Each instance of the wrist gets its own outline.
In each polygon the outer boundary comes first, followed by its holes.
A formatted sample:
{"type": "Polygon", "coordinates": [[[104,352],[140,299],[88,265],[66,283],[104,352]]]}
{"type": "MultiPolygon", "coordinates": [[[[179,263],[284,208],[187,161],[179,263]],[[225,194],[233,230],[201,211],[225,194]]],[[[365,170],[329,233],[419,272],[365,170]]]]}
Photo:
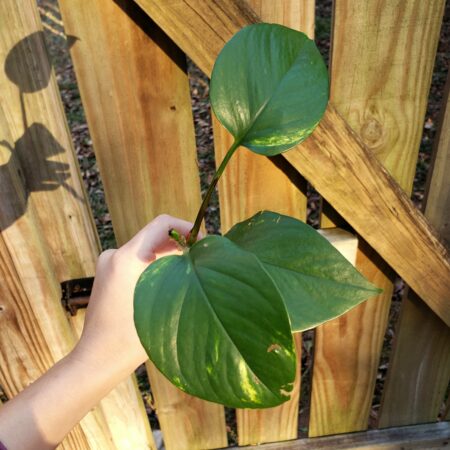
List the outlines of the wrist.
{"type": "Polygon", "coordinates": [[[82,369],[88,373],[94,373],[98,376],[102,376],[108,384],[112,384],[114,386],[126,378],[141,364],[147,359],[147,357],[143,348],[136,351],[131,350],[134,346],[124,346],[123,343],[115,345],[109,340],[102,341],[95,339],[90,339],[83,335],[77,345],[67,357],[69,364],[74,366],[78,370],[82,369]]]}

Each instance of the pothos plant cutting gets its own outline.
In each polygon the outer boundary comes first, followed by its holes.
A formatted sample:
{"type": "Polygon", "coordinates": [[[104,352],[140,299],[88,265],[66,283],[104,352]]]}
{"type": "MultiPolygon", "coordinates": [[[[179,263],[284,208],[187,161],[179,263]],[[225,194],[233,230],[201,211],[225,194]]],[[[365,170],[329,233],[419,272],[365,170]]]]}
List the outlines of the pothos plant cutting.
{"type": "Polygon", "coordinates": [[[173,229],[170,235],[184,247],[183,254],[164,257],[154,262],[144,271],[136,285],[134,303],[134,319],[139,337],[151,360],[170,381],[184,391],[195,396],[232,407],[247,408],[273,407],[289,399],[295,378],[297,362],[292,333],[309,329],[340,315],[380,291],[370,283],[319,233],[299,220],[269,211],[263,211],[243,222],[237,224],[224,236],[209,236],[197,242],[198,233],[211,195],[230,158],[241,145],[260,155],[271,156],[284,152],[307,138],[318,124],[326,108],[329,90],[327,69],[315,44],[305,34],[279,25],[255,24],[242,29],[226,44],[216,60],[211,78],[210,99],[213,110],[219,120],[234,136],[234,142],[219,167],[204,198],[192,230],[186,240],[173,229]]]}

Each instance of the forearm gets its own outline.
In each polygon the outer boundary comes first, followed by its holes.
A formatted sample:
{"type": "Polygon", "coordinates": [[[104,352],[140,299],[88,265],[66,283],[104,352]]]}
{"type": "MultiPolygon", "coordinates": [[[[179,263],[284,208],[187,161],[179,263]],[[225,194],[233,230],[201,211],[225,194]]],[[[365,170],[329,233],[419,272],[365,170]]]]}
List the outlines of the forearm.
{"type": "Polygon", "coordinates": [[[111,390],[147,358],[136,331],[133,318],[133,292],[139,276],[155,258],[170,254],[179,253],[176,243],[169,239],[169,230],[174,228],[186,237],[193,224],[162,214],[145,227],[130,241],[118,250],[109,250],[101,254],[98,261],[94,285],[81,338],[74,351],[28,388],[0,409],[0,441],[10,450],[45,450],[55,448],[70,430],[111,390]]]}
{"type": "Polygon", "coordinates": [[[54,449],[63,439],[68,432],[111,390],[123,379],[128,375],[128,368],[118,368],[113,365],[93,364],[81,356],[75,351],[57,364],[42,377],[11,401],[4,405],[0,410],[0,440],[8,450],[41,450],[54,449]]]}

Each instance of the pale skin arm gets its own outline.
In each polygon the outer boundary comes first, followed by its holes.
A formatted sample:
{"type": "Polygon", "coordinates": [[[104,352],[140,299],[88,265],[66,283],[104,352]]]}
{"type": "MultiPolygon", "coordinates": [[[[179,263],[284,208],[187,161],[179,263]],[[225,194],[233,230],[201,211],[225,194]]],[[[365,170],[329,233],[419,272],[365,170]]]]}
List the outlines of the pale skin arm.
{"type": "Polygon", "coordinates": [[[0,408],[0,440],[8,450],[41,450],[54,449],[71,429],[107,394],[148,358],[138,338],[133,321],[133,294],[135,285],[142,271],[154,260],[165,255],[177,252],[176,244],[168,236],[168,232],[172,227],[186,236],[193,224],[163,214],[155,219],[119,250],[109,250],[101,254],[97,265],[95,281],[81,338],[74,350],[23,392],[0,408]]]}

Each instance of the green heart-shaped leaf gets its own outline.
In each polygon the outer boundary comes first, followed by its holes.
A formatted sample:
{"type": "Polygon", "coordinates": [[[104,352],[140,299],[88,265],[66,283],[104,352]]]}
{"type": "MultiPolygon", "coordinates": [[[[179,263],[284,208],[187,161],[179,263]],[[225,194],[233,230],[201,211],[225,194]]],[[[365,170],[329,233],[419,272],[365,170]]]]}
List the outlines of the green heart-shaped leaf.
{"type": "Polygon", "coordinates": [[[256,255],[277,286],[284,300],[290,316],[292,331],[301,331],[312,328],[342,314],[368,298],[382,292],[370,283],[323,237],[315,229],[294,218],[267,211],[257,213],[251,218],[234,226],[225,236],[243,249],[256,255]]]}
{"type": "Polygon", "coordinates": [[[247,147],[253,151],[268,156],[278,154],[292,147],[310,135],[323,115],[328,101],[328,72],[321,56],[313,41],[302,33],[276,24],[255,24],[243,28],[224,46],[215,63],[211,78],[210,98],[212,107],[217,118],[231,133],[239,144],[247,147]]]}
{"type": "Polygon", "coordinates": [[[164,375],[182,390],[204,399],[234,407],[268,407],[277,405],[287,400],[295,377],[296,357],[287,311],[277,288],[256,257],[223,237],[209,236],[191,247],[184,255],[164,257],[151,264],[140,277],[135,290],[134,318],[139,337],[150,358],[164,375]]]}

